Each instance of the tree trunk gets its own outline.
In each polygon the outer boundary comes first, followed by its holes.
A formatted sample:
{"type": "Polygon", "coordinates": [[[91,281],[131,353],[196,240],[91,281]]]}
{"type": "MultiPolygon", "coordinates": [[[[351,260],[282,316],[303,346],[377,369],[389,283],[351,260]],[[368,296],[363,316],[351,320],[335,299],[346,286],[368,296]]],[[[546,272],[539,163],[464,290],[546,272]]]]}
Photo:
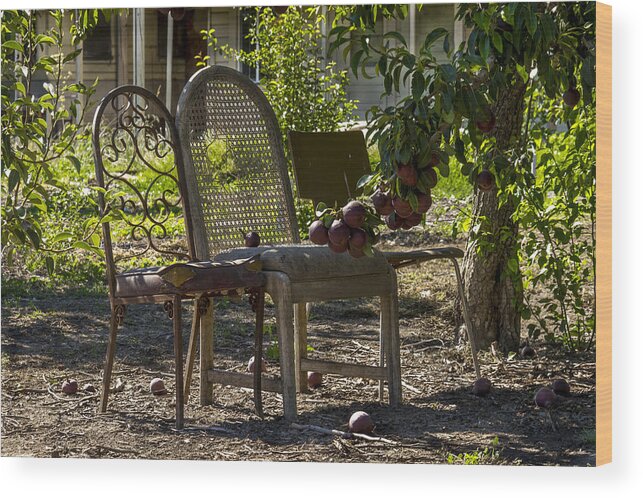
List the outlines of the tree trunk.
{"type": "MultiPolygon", "coordinates": [[[[498,207],[497,190],[495,186],[491,191],[485,192],[474,189],[472,228],[484,217],[483,227],[490,230],[493,235],[493,248],[479,253],[475,234],[470,232],[463,264],[464,287],[472,318],[474,335],[478,348],[486,348],[496,341],[504,353],[518,350],[520,341],[520,308],[523,298],[522,284],[520,280],[513,280],[507,271],[507,262],[516,254],[518,226],[510,219],[516,207],[508,204],[498,207]]],[[[494,107],[496,126],[492,133],[496,140],[497,149],[500,153],[515,145],[519,137],[523,119],[525,86],[519,78],[519,82],[501,92],[494,107]]]]}

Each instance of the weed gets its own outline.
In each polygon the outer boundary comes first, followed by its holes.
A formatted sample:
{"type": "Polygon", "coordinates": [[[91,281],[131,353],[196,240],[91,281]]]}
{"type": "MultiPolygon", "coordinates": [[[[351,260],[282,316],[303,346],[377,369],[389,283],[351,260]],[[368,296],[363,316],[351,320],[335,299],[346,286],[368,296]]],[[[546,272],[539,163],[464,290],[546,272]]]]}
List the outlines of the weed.
{"type": "Polygon", "coordinates": [[[447,464],[470,465],[496,465],[502,463],[501,451],[498,447],[499,441],[497,436],[491,441],[490,445],[482,450],[478,449],[475,451],[470,453],[468,452],[456,454],[449,453],[447,457],[447,464]]]}

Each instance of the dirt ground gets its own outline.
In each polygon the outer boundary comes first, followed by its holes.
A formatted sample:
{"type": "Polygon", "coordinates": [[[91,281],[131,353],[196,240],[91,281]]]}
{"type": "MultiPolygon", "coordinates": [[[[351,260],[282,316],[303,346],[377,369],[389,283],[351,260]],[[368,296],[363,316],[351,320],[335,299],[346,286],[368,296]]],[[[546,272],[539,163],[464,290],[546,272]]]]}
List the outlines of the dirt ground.
{"type": "MultiPolygon", "coordinates": [[[[172,325],[159,305],[130,306],[119,338],[112,386],[116,386],[106,415],[97,414],[98,394],[84,391],[66,397],[59,388],[66,377],[100,388],[109,316],[107,295],[85,295],[72,291],[54,295],[36,294],[21,298],[2,291],[2,456],[93,458],[418,463],[462,463],[589,466],[595,463],[595,353],[564,354],[558,346],[536,343],[537,357],[529,359],[517,357],[504,361],[487,351],[480,354],[482,373],[493,382],[492,394],[482,399],[471,394],[474,371],[467,344],[457,344],[452,306],[456,291],[455,280],[448,263],[434,262],[400,271],[400,321],[404,405],[394,410],[379,400],[376,381],[325,376],[322,387],[310,393],[298,395],[299,423],[346,431],[349,415],[358,410],[369,412],[376,425],[375,434],[385,440],[373,441],[345,438],[294,428],[282,418],[281,399],[278,394],[264,393],[265,419],[255,416],[251,390],[216,385],[213,405],[201,407],[198,398],[198,365],[193,378],[191,397],[186,407],[186,430],[174,430],[172,325]],[[560,376],[569,380],[573,396],[561,400],[550,415],[534,406],[534,392],[560,376]],[[164,379],[170,394],[156,397],[149,393],[150,379],[159,376],[164,379]]],[[[310,319],[310,356],[343,361],[358,360],[378,364],[378,321],[374,299],[315,304],[310,319]]],[[[247,303],[218,303],[215,341],[217,366],[243,371],[252,351],[253,315],[247,303]]],[[[269,359],[269,374],[278,375],[278,362],[269,359]]],[[[268,302],[267,321],[274,324],[274,308],[268,302]]],[[[189,323],[185,323],[184,338],[187,347],[189,323]]]]}

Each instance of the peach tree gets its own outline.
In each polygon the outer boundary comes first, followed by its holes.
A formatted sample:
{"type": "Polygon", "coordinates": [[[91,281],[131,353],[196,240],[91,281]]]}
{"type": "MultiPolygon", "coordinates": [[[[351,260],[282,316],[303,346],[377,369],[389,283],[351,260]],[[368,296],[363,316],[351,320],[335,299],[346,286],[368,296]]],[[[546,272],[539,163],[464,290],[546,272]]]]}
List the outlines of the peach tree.
{"type": "MultiPolygon", "coordinates": [[[[431,170],[444,176],[449,174],[448,157],[455,156],[461,165],[461,172],[478,186],[474,193],[464,265],[465,291],[471,308],[478,347],[484,347],[496,341],[504,352],[517,351],[520,341],[521,320],[530,318],[530,309],[525,305],[522,270],[519,207],[527,198],[525,192],[539,189],[531,168],[534,147],[534,123],[544,117],[534,115],[534,96],[539,93],[560,108],[563,122],[577,117],[576,108],[593,106],[595,101],[595,4],[591,2],[461,4],[455,17],[463,22],[468,38],[458,46],[453,46],[446,30],[440,28],[427,34],[419,49],[410,48],[400,32],[394,31],[377,38],[375,28],[378,18],[405,18],[409,7],[400,5],[368,5],[337,7],[334,28],[330,32],[331,48],[350,55],[350,65],[356,76],[384,76],[383,95],[405,94],[394,106],[372,109],[369,116],[370,139],[378,144],[382,160],[374,175],[362,181],[382,198],[399,199],[400,212],[393,203],[394,216],[386,215],[390,227],[397,228],[397,217],[404,219],[419,213],[419,195],[429,195],[434,178],[431,170]],[[449,60],[441,61],[434,54],[436,43],[441,45],[449,60]],[[375,74],[368,74],[368,67],[373,67],[375,74]]],[[[388,199],[380,201],[390,211],[388,199]]],[[[579,131],[568,124],[569,133],[579,131]]]]}

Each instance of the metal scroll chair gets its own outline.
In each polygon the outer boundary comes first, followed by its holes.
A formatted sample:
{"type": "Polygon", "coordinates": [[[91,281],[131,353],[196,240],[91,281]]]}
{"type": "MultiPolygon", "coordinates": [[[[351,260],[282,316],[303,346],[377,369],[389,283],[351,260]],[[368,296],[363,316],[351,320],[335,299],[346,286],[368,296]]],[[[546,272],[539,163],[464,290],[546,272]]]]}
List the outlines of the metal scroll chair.
{"type": "MultiPolygon", "coordinates": [[[[96,110],[93,123],[93,147],[101,217],[111,313],[109,338],[103,377],[100,410],[106,412],[118,329],[123,324],[126,305],[141,303],[161,303],[173,323],[175,364],[176,428],[182,428],[184,404],[181,315],[181,300],[186,299],[194,300],[193,337],[198,327],[209,328],[206,310],[212,308],[211,299],[239,289],[250,289],[257,301],[257,329],[261,332],[263,324],[263,291],[264,279],[258,258],[229,262],[196,261],[188,198],[186,194],[178,136],[172,117],[156,96],[144,89],[134,86],[122,86],[111,91],[103,98],[96,110]],[[186,236],[180,240],[170,232],[179,221],[183,212],[186,236]],[[146,268],[131,268],[139,257],[160,265],[146,268]]],[[[259,375],[255,375],[255,383],[260,381],[259,375]]]]}
{"type": "MultiPolygon", "coordinates": [[[[260,254],[268,292],[274,301],[278,327],[284,402],[290,406],[286,417],[293,420],[297,415],[295,388],[306,390],[306,371],[372,378],[388,381],[389,402],[394,406],[401,401],[401,388],[397,310],[397,283],[394,270],[381,255],[357,261],[346,254],[336,255],[326,248],[300,244],[292,194],[280,131],[274,112],[258,86],[239,72],[226,67],[211,66],[196,73],[186,85],[179,100],[176,119],[183,148],[188,192],[191,200],[197,257],[202,258],[237,258],[260,254]],[[360,297],[379,296],[381,300],[380,321],[380,345],[387,364],[378,366],[306,359],[306,302],[360,297]],[[257,231],[262,239],[263,247],[238,249],[243,245],[242,232],[257,231]]],[[[201,363],[212,368],[211,334],[201,333],[201,363]]],[[[213,391],[206,380],[202,385],[209,397],[213,391]]]]}
{"type": "MultiPolygon", "coordinates": [[[[362,176],[371,172],[365,139],[362,131],[326,132],[300,132],[290,131],[289,136],[289,145],[298,192],[301,198],[310,199],[316,206],[321,200],[328,205],[342,205],[355,194],[352,190],[362,176]]],[[[465,294],[460,270],[457,259],[465,255],[458,247],[440,247],[410,251],[382,251],[383,255],[394,268],[398,269],[403,267],[440,259],[447,259],[453,264],[459,295],[462,303],[463,315],[470,345],[476,377],[480,379],[480,374],[475,343],[472,334],[472,324],[465,294]]]]}

